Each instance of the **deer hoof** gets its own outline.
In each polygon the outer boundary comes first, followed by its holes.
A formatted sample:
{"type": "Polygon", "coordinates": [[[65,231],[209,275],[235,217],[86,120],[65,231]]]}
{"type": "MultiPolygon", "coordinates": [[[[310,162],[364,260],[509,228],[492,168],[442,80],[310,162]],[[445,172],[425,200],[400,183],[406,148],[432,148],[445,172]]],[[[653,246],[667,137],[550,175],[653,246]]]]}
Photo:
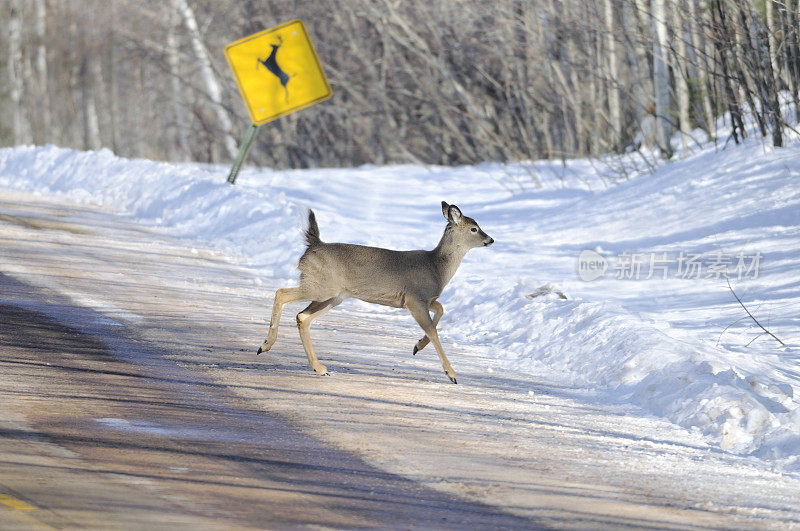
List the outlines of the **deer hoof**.
{"type": "Polygon", "coordinates": [[[412,355],[415,355],[418,351],[419,350],[417,346],[418,345],[415,345],[412,352],[412,355]]]}
{"type": "Polygon", "coordinates": [[[450,379],[453,384],[457,384],[457,382],[456,377],[452,376],[448,374],[448,378],[450,379]]]}

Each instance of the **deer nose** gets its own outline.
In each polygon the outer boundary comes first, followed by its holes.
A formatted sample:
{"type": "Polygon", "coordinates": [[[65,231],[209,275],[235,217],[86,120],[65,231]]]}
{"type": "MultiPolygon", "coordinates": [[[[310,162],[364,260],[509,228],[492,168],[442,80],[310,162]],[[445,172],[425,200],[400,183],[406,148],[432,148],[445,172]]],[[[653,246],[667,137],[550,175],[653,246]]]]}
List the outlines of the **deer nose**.
{"type": "Polygon", "coordinates": [[[490,237],[486,240],[484,242],[484,246],[488,246],[494,243],[494,239],[490,237]]]}

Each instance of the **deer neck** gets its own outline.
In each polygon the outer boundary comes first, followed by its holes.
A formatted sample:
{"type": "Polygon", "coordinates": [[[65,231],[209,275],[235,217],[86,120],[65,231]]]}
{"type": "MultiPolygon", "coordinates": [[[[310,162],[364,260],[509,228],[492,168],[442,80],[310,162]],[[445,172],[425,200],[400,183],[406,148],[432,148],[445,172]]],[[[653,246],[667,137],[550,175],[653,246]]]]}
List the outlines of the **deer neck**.
{"type": "Polygon", "coordinates": [[[454,275],[469,248],[457,245],[450,230],[445,229],[444,233],[437,247],[432,251],[441,276],[442,288],[447,285],[454,275]]]}

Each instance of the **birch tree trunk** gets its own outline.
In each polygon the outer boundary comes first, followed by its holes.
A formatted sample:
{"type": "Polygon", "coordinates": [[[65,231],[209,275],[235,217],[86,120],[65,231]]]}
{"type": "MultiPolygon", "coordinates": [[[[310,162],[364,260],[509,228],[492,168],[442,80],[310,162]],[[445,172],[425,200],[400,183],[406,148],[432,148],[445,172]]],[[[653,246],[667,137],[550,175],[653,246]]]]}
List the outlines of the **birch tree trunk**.
{"type": "Polygon", "coordinates": [[[119,124],[120,120],[119,113],[119,91],[117,79],[117,48],[116,44],[117,38],[117,27],[116,14],[112,12],[109,19],[110,33],[110,41],[107,70],[109,79],[109,125],[110,129],[109,133],[109,137],[110,146],[114,153],[119,153],[120,145],[119,132],[119,124]]]}
{"type": "Polygon", "coordinates": [[[710,80],[708,62],[708,55],[706,47],[702,46],[699,31],[702,19],[698,18],[696,6],[696,0],[688,0],[689,12],[689,20],[687,20],[689,27],[692,49],[694,53],[696,70],[698,74],[695,83],[697,89],[699,93],[702,104],[702,113],[707,134],[712,138],[716,136],[716,121],[711,102],[710,87],[710,80]]]}
{"type": "Polygon", "coordinates": [[[681,133],[682,146],[685,152],[688,148],[688,140],[691,129],[690,116],[690,97],[688,80],[689,76],[686,40],[686,32],[684,28],[684,22],[681,14],[682,8],[680,0],[678,0],[673,7],[672,12],[677,52],[674,56],[675,64],[674,72],[678,105],[679,109],[679,126],[681,133]]]}
{"type": "Polygon", "coordinates": [[[223,136],[223,143],[227,157],[233,159],[238,155],[237,144],[232,135],[232,123],[226,111],[222,105],[221,89],[213,70],[198,27],[193,11],[186,0],[175,0],[177,8],[181,14],[185,25],[189,31],[193,49],[200,66],[202,78],[204,83],[223,136]]]}
{"type": "Polygon", "coordinates": [[[184,116],[185,111],[181,94],[181,76],[177,32],[181,19],[178,0],[172,0],[169,6],[169,24],[167,38],[167,47],[171,94],[171,104],[174,128],[174,138],[169,147],[169,158],[174,161],[185,160],[188,154],[188,147],[186,126],[184,116]]]}
{"type": "Polygon", "coordinates": [[[630,80],[633,105],[633,113],[635,117],[635,128],[631,136],[635,138],[639,137],[643,146],[650,148],[655,144],[653,134],[646,134],[651,129],[654,133],[654,128],[646,126],[652,121],[653,92],[650,86],[652,78],[650,72],[652,63],[648,54],[648,47],[643,44],[649,41],[649,32],[651,26],[648,22],[649,0],[636,0],[626,3],[623,9],[624,25],[628,34],[627,40],[633,44],[626,47],[626,51],[630,70],[630,80]]]}
{"type": "Polygon", "coordinates": [[[606,52],[608,56],[609,84],[608,94],[609,118],[611,123],[612,133],[611,145],[612,149],[617,150],[621,148],[621,137],[622,129],[620,103],[620,81],[617,60],[616,41],[614,25],[614,9],[613,0],[605,0],[606,45],[606,52]]]}
{"type": "MultiPolygon", "coordinates": [[[[599,140],[598,135],[593,135],[589,134],[587,139],[588,147],[588,151],[592,153],[597,153],[599,150],[599,140]]],[[[597,75],[590,75],[588,89],[587,93],[593,97],[598,93],[597,75]]],[[[591,103],[587,103],[587,113],[588,117],[587,120],[596,125],[598,114],[596,106],[591,105],[591,103]]],[[[586,36],[587,42],[592,42],[591,29],[586,29],[586,36]]]]}
{"type": "Polygon", "coordinates": [[[95,53],[91,52],[86,54],[81,74],[81,95],[83,106],[84,132],[84,149],[97,150],[101,147],[100,129],[97,108],[97,92],[101,89],[98,82],[99,74],[99,67],[95,53]]]}
{"type": "Polygon", "coordinates": [[[9,80],[9,95],[11,103],[11,122],[12,136],[14,145],[30,144],[30,127],[26,118],[22,104],[23,86],[21,35],[22,6],[18,0],[10,0],[8,24],[8,53],[7,64],[9,80]]]}
{"type": "Polygon", "coordinates": [[[773,0],[765,0],[766,24],[766,29],[768,38],[770,62],[772,70],[776,80],[779,79],[779,74],[780,70],[777,51],[778,47],[776,36],[776,27],[774,13],[776,7],[773,0]]]}
{"type": "Polygon", "coordinates": [[[792,73],[791,78],[791,88],[795,109],[795,121],[800,120],[800,31],[798,31],[798,22],[800,22],[800,1],[796,0],[785,0],[786,2],[784,9],[788,16],[789,25],[791,29],[788,33],[789,37],[784,39],[790,41],[790,46],[784,46],[791,49],[787,51],[790,59],[787,62],[787,66],[792,73]]]}
{"type": "Polygon", "coordinates": [[[47,140],[51,125],[51,121],[50,117],[51,109],[49,104],[47,62],[46,35],[46,7],[45,0],[36,0],[35,5],[35,27],[37,40],[37,44],[35,61],[36,81],[37,85],[36,89],[38,102],[40,111],[40,121],[39,125],[41,129],[38,133],[37,143],[44,144],[47,140]]]}
{"type": "Polygon", "coordinates": [[[797,43],[797,28],[795,23],[797,19],[793,14],[794,4],[793,0],[784,0],[779,9],[779,14],[782,38],[782,44],[784,63],[783,69],[786,82],[792,94],[795,110],[795,121],[800,120],[800,100],[798,97],[798,71],[796,59],[798,50],[797,43]]]}
{"type": "Polygon", "coordinates": [[[653,77],[656,115],[657,138],[659,147],[663,158],[671,158],[672,150],[670,142],[672,131],[670,120],[669,74],[666,61],[668,44],[666,18],[665,0],[651,0],[651,13],[653,28],[653,77]]]}

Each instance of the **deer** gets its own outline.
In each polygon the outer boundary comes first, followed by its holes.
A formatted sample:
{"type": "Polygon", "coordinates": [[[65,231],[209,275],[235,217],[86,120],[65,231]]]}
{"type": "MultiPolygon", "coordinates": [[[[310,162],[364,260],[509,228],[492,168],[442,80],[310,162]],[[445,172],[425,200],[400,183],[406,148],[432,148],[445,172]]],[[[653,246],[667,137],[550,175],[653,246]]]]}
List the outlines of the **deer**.
{"type": "Polygon", "coordinates": [[[445,372],[452,384],[457,384],[457,377],[444,352],[437,331],[437,325],[445,310],[437,299],[456,272],[467,252],[473,248],[490,246],[495,240],[487,235],[473,218],[465,216],[458,207],[442,201],[441,208],[447,223],[438,245],[432,250],[418,250],[402,251],[344,243],[326,243],[321,240],[319,228],[313,210],[309,210],[305,234],[306,248],[297,265],[301,273],[298,287],[277,289],[275,295],[268,335],[256,354],[269,351],[277,339],[279,323],[285,304],[299,301],[312,301],[296,317],[300,338],[311,368],[319,375],[328,376],[327,368],[318,361],[310,336],[310,325],[317,318],[349,298],[356,298],[369,303],[407,309],[425,334],[413,347],[414,355],[432,342],[445,372]]]}
{"type": "Polygon", "coordinates": [[[258,69],[259,65],[263,65],[266,69],[278,78],[285,92],[286,100],[288,103],[289,95],[287,85],[291,78],[291,76],[284,72],[277,62],[276,55],[278,50],[282,44],[282,37],[278,34],[278,44],[270,44],[272,50],[269,56],[265,59],[257,58],[256,69],[258,69]]]}

